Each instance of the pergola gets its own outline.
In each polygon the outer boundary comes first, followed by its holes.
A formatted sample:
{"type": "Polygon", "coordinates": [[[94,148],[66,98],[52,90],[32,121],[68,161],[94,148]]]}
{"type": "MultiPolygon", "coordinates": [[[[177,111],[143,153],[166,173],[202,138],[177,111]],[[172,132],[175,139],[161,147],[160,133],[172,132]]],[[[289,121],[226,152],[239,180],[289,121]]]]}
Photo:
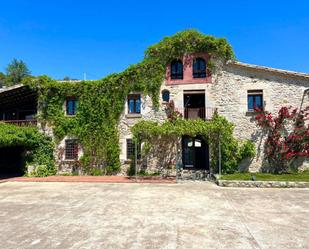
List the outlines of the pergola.
{"type": "Polygon", "coordinates": [[[15,86],[3,89],[0,92],[0,120],[7,121],[12,123],[16,123],[24,121],[34,121],[34,116],[37,112],[37,92],[31,89],[27,86],[21,85],[17,85],[15,86]]]}

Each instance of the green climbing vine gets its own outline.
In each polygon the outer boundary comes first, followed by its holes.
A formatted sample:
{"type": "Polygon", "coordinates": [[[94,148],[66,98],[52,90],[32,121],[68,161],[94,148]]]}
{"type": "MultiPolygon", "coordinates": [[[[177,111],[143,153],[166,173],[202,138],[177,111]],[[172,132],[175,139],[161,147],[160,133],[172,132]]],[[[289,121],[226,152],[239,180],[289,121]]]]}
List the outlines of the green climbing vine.
{"type": "Polygon", "coordinates": [[[144,58],[140,63],[130,66],[122,72],[117,74],[112,74],[102,79],[96,81],[66,82],[58,82],[45,76],[25,81],[25,84],[29,85],[37,90],[39,94],[40,115],[38,117],[41,122],[45,122],[52,126],[55,135],[57,140],[61,139],[66,135],[73,135],[78,137],[84,150],[84,156],[81,161],[85,164],[94,166],[97,165],[104,165],[107,173],[112,173],[118,171],[120,167],[119,155],[120,151],[118,141],[118,131],[117,127],[119,118],[123,110],[125,99],[130,92],[137,91],[141,92],[151,97],[155,108],[159,106],[159,90],[165,76],[166,65],[176,58],[181,57],[183,54],[205,52],[212,56],[227,60],[234,59],[234,54],[232,48],[226,40],[221,38],[205,35],[195,30],[187,30],[165,38],[157,44],[151,46],[146,50],[144,58]],[[66,117],[64,113],[63,106],[65,100],[67,96],[75,96],[78,100],[78,110],[75,117],[66,117]]]}
{"type": "Polygon", "coordinates": [[[255,148],[254,143],[248,140],[240,142],[233,136],[234,125],[226,120],[224,117],[215,114],[212,120],[205,121],[201,119],[193,120],[187,120],[177,117],[166,121],[161,124],[153,121],[147,121],[143,120],[134,125],[131,129],[133,133],[135,141],[138,143],[144,143],[144,147],[148,150],[154,145],[159,142],[161,137],[164,140],[163,143],[172,143],[176,144],[182,136],[187,135],[194,137],[198,135],[203,137],[208,142],[210,147],[211,166],[216,172],[218,165],[218,142],[220,138],[222,153],[221,151],[222,161],[222,169],[224,173],[231,173],[236,171],[240,162],[244,159],[255,157],[255,148]]]}

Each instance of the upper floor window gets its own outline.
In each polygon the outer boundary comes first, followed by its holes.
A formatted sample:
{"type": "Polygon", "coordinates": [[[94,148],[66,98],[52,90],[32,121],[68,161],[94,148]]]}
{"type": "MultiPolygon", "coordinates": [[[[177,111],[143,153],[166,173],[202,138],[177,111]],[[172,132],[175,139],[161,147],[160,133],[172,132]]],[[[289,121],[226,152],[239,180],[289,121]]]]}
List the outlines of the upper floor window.
{"type": "Polygon", "coordinates": [[[167,90],[163,90],[162,93],[162,98],[163,102],[169,102],[170,98],[170,92],[167,90]]]}
{"type": "Polygon", "coordinates": [[[205,78],[206,76],[206,61],[202,58],[196,58],[195,60],[194,58],[193,65],[193,78],[205,78]]]}
{"type": "Polygon", "coordinates": [[[70,116],[75,115],[76,115],[77,105],[77,100],[73,97],[68,97],[66,100],[66,115],[70,116]]]}
{"type": "Polygon", "coordinates": [[[248,111],[251,111],[262,110],[264,109],[263,102],[263,90],[248,90],[248,111]]]}
{"type": "Polygon", "coordinates": [[[66,140],[65,141],[65,160],[77,160],[78,158],[78,146],[77,139],[68,139],[66,140]]]}
{"type": "Polygon", "coordinates": [[[181,60],[174,60],[173,62],[172,60],[171,67],[171,79],[183,79],[183,64],[181,60]]]}
{"type": "Polygon", "coordinates": [[[128,113],[131,114],[140,114],[141,112],[141,98],[140,94],[130,94],[128,97],[128,113]]]}

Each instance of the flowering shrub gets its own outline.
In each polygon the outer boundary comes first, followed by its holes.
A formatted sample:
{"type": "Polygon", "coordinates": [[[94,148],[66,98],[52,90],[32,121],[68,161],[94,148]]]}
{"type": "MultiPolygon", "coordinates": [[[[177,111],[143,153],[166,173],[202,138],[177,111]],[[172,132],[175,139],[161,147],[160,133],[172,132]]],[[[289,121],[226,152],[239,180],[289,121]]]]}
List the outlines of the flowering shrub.
{"type": "Polygon", "coordinates": [[[299,158],[309,158],[309,124],[305,121],[309,119],[309,106],[299,112],[296,107],[294,110],[292,107],[282,107],[279,111],[277,117],[268,112],[263,112],[256,116],[257,125],[267,131],[267,138],[265,144],[266,157],[270,165],[271,169],[274,173],[280,173],[288,171],[290,169],[296,169],[294,163],[299,158]]]}
{"type": "Polygon", "coordinates": [[[176,109],[175,110],[175,105],[173,100],[170,100],[166,105],[165,109],[167,116],[168,120],[172,122],[178,119],[178,118],[182,118],[182,113],[180,112],[176,109]]]}

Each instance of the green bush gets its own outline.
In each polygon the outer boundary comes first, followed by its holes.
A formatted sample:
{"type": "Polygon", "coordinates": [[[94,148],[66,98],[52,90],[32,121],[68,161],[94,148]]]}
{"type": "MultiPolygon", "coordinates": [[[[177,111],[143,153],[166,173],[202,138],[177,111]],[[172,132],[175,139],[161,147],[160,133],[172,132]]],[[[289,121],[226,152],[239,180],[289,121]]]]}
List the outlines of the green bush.
{"type": "Polygon", "coordinates": [[[130,176],[134,176],[136,173],[135,158],[134,156],[133,156],[130,162],[130,165],[128,169],[127,170],[127,175],[130,176]]]}
{"type": "Polygon", "coordinates": [[[90,171],[90,175],[95,176],[99,176],[104,175],[104,172],[100,169],[94,168],[90,171]]]}
{"type": "Polygon", "coordinates": [[[46,177],[50,175],[50,173],[47,165],[38,165],[35,170],[33,176],[40,177],[46,177]]]}
{"type": "Polygon", "coordinates": [[[0,147],[10,147],[19,146],[24,147],[27,152],[25,157],[26,165],[34,165],[39,171],[39,173],[35,173],[35,176],[39,176],[52,175],[56,173],[55,163],[53,155],[54,145],[51,138],[44,135],[45,134],[40,133],[37,127],[21,127],[14,125],[2,123],[0,121],[0,147]]]}

